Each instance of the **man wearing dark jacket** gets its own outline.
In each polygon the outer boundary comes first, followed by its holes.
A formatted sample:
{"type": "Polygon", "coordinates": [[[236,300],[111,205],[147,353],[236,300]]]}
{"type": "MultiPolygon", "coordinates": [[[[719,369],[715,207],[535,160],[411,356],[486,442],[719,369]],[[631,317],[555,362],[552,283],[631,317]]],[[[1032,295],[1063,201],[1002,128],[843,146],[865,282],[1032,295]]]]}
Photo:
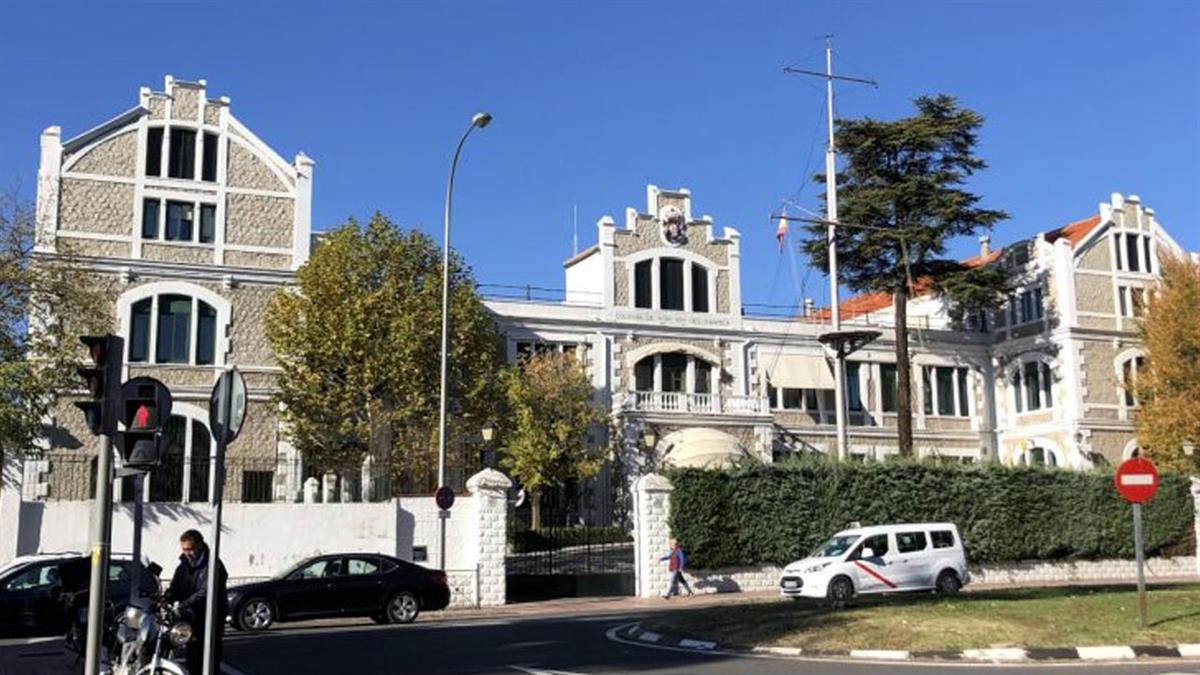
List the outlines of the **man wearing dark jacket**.
{"type": "MultiPolygon", "coordinates": [[[[193,637],[186,647],[186,664],[189,674],[201,675],[203,666],[203,643],[207,618],[205,614],[208,573],[210,569],[210,552],[199,531],[191,529],[184,532],[180,538],[181,553],[179,565],[175,571],[168,590],[168,598],[175,603],[181,616],[192,623],[193,637]]],[[[214,626],[214,649],[213,672],[220,673],[221,648],[225,619],[227,614],[226,571],[218,559],[216,563],[217,574],[215,591],[216,595],[216,614],[214,626]]]]}

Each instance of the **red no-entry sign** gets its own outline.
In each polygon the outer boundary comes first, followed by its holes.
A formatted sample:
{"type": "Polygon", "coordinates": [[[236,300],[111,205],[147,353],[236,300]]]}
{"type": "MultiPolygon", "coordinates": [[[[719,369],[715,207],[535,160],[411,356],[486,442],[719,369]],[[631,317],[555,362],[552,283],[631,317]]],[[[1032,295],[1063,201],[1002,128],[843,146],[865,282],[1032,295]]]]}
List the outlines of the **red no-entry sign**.
{"type": "Polygon", "coordinates": [[[452,489],[447,486],[440,486],[435,492],[435,501],[440,510],[449,510],[455,501],[455,495],[452,489]]]}
{"type": "Polygon", "coordinates": [[[1139,504],[1148,501],[1156,492],[1159,486],[1159,474],[1151,462],[1138,456],[1122,462],[1114,475],[1114,483],[1121,496],[1129,502],[1139,504]]]}

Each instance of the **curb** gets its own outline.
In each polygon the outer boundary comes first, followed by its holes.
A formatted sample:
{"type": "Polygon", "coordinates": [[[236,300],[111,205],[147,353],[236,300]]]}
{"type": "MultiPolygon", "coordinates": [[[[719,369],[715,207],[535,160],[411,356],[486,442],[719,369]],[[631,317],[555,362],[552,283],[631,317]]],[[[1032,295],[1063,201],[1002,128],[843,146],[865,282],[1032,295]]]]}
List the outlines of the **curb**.
{"type": "Polygon", "coordinates": [[[608,632],[609,639],[631,644],[706,653],[745,654],[754,656],[819,658],[881,662],[912,661],[949,661],[991,663],[1020,663],[1052,661],[1108,662],[1129,661],[1141,658],[1179,658],[1200,657],[1200,644],[1179,644],[1175,646],[1143,645],[1087,646],[1052,648],[1009,648],[971,649],[960,651],[917,651],[872,649],[850,650],[814,650],[795,647],[753,646],[726,644],[650,631],[635,622],[616,627],[608,632]]]}

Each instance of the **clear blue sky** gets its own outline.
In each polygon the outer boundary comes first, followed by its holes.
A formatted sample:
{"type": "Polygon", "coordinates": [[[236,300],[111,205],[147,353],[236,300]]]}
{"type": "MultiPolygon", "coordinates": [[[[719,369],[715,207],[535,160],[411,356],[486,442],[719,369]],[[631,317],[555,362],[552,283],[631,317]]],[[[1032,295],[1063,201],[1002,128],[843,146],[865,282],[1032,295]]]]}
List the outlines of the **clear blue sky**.
{"type": "MultiPolygon", "coordinates": [[[[301,149],[316,160],[314,223],[322,229],[381,209],[402,224],[424,228],[439,238],[445,176],[454,143],[477,109],[495,114],[495,124],[472,137],[460,167],[453,238],[483,282],[562,286],[561,261],[571,253],[571,207],[578,207],[581,246],[595,242],[595,220],[608,213],[622,223],[625,206],[645,209],[645,184],[692,188],[695,210],[743,232],[743,288],[746,302],[792,303],[798,292],[777,251],[768,214],[788,196],[817,211],[819,189],[805,179],[821,166],[823,98],[819,83],[782,74],[782,66],[823,67],[821,34],[835,33],[836,69],[881,81],[879,89],[846,88],[838,101],[838,116],[891,118],[909,113],[913,96],[949,92],[986,117],[979,150],[990,166],[971,186],[1013,218],[997,227],[993,240],[1001,244],[1093,214],[1111,192],[1137,193],[1185,247],[1200,251],[1200,2],[897,2],[869,2],[668,2],[182,3],[19,3],[4,9],[5,37],[0,48],[0,184],[34,184],[40,130],[58,123],[69,137],[135,104],[138,85],[161,88],[164,74],[209,81],[211,95],[229,95],[236,115],[288,159],[301,149]]],[[[821,297],[819,271],[808,278],[806,293],[821,297]]],[[[959,243],[957,254],[974,250],[974,241],[959,243]]]]}

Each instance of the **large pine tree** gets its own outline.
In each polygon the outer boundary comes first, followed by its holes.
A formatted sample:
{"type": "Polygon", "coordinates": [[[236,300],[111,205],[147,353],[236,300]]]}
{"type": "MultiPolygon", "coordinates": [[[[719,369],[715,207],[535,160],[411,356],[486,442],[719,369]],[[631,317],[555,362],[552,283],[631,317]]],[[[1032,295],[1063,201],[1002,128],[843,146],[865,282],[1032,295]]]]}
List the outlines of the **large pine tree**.
{"type": "MultiPolygon", "coordinates": [[[[942,95],[917,98],[915,116],[887,122],[868,118],[836,121],[835,142],[845,166],[837,176],[839,222],[847,224],[836,229],[840,283],[857,292],[884,292],[893,298],[897,368],[899,452],[903,455],[912,455],[912,390],[908,343],[907,302],[915,291],[945,294],[957,303],[958,308],[979,309],[999,302],[1006,289],[1005,275],[995,266],[969,266],[945,257],[948,244],[957,237],[977,235],[1008,216],[1004,211],[979,208],[980,197],[962,189],[969,176],[987,166],[974,152],[983,117],[960,106],[954,97],[942,95]]],[[[812,224],[801,247],[813,263],[823,269],[828,267],[827,231],[824,225],[812,224]]],[[[816,179],[824,184],[826,176],[819,173],[816,179]]]]}

